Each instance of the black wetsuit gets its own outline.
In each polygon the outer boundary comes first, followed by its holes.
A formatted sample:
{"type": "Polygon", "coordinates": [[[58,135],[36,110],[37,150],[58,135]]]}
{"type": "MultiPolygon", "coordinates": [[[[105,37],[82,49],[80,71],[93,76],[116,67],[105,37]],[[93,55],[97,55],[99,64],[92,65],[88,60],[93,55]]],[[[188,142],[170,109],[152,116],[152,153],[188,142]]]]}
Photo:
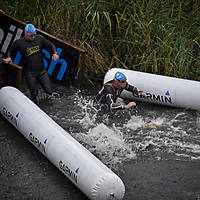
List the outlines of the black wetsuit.
{"type": "Polygon", "coordinates": [[[48,50],[52,54],[56,52],[56,48],[55,45],[40,35],[36,35],[34,40],[30,41],[23,38],[16,40],[11,47],[8,52],[8,57],[10,57],[14,60],[14,57],[18,51],[21,53],[22,58],[21,65],[22,65],[24,74],[25,74],[27,83],[30,91],[31,97],[32,100],[36,100],[36,98],[38,94],[37,82],[39,81],[42,86],[44,90],[47,94],[51,94],[52,92],[52,88],[50,79],[46,70],[44,66],[42,49],[43,50],[44,49],[48,50]]]}
{"type": "MultiPolygon", "coordinates": [[[[115,90],[112,85],[113,80],[103,85],[102,89],[100,90],[96,96],[96,101],[102,104],[106,104],[109,110],[122,110],[124,109],[124,105],[117,105],[115,104],[117,99],[120,95],[123,90],[122,88],[117,89],[115,90]]],[[[137,90],[137,88],[133,86],[126,83],[126,87],[124,89],[126,90],[134,93],[134,90],[138,91],[137,90]]]]}

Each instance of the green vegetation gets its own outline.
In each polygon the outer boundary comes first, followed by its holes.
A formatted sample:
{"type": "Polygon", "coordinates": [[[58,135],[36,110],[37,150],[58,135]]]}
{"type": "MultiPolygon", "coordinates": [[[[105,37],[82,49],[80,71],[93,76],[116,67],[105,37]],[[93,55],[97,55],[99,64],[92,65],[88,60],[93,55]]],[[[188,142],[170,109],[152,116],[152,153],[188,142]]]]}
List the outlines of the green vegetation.
{"type": "Polygon", "coordinates": [[[92,75],[104,74],[109,69],[113,67],[118,67],[153,73],[196,80],[200,80],[200,20],[200,4],[199,0],[56,0],[25,0],[15,1],[17,0],[4,1],[0,0],[1,7],[6,13],[23,21],[32,23],[38,28],[66,41],[85,49],[88,53],[87,66],[92,75]]]}

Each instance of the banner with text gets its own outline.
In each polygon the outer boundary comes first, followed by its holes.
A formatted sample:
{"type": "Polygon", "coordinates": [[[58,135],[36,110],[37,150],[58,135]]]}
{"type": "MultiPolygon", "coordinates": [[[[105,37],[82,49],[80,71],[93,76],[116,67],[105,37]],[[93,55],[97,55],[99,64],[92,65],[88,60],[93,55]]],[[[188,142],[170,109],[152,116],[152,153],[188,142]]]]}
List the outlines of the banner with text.
{"type": "MultiPolygon", "coordinates": [[[[55,44],[60,59],[57,61],[52,60],[49,52],[45,49],[43,50],[44,58],[44,65],[48,72],[53,82],[63,85],[69,86],[74,84],[75,80],[78,70],[78,63],[80,54],[85,52],[83,50],[66,43],[63,41],[49,34],[38,29],[36,29],[38,34],[42,35],[51,42],[55,44]]],[[[18,38],[24,37],[24,33],[25,23],[14,18],[4,13],[0,13],[0,52],[5,56],[9,48],[15,40],[20,39],[18,38]]],[[[21,56],[19,52],[18,52],[15,58],[14,63],[20,66],[21,56]]]]}

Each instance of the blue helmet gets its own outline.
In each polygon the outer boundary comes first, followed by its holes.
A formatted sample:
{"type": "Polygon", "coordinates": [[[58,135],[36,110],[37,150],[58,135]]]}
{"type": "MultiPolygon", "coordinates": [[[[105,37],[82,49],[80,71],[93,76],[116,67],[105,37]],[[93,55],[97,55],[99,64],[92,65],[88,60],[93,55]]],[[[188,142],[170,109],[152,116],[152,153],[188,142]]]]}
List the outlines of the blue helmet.
{"type": "Polygon", "coordinates": [[[116,72],[114,77],[114,81],[118,81],[126,79],[126,76],[121,72],[116,72]]]}
{"type": "Polygon", "coordinates": [[[26,33],[31,34],[35,34],[36,33],[36,29],[35,29],[34,25],[30,24],[27,24],[25,28],[25,35],[26,33]]]}

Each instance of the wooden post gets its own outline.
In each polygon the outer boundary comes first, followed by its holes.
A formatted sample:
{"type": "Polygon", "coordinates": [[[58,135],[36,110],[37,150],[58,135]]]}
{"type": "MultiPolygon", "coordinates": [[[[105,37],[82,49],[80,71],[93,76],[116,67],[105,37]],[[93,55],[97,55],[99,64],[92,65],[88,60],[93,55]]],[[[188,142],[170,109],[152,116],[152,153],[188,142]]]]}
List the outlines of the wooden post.
{"type": "Polygon", "coordinates": [[[21,88],[22,74],[22,70],[17,70],[16,84],[16,86],[19,90],[21,88]]]}
{"type": "Polygon", "coordinates": [[[78,72],[77,76],[78,84],[82,87],[86,86],[87,82],[88,82],[87,79],[87,74],[86,59],[86,53],[84,52],[85,53],[80,53],[79,57],[78,72]]]}

